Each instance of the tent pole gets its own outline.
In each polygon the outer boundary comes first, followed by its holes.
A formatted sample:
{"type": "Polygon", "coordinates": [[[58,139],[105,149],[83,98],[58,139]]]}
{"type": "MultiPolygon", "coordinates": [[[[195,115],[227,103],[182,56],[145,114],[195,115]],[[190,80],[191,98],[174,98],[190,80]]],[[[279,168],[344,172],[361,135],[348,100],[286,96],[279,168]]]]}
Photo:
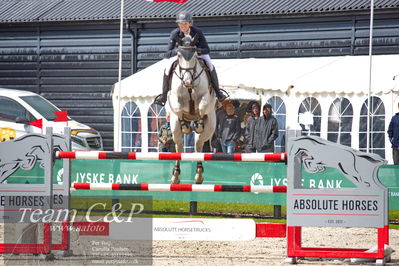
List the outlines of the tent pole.
{"type": "Polygon", "coordinates": [[[121,98],[121,91],[122,63],[122,59],[123,37],[123,28],[124,6],[124,0],[121,0],[120,21],[120,28],[119,49],[119,56],[118,77],[118,82],[117,111],[116,128],[117,132],[116,134],[116,138],[114,139],[115,143],[114,148],[115,146],[115,151],[121,151],[121,112],[120,108],[121,102],[120,96],[121,98]]]}
{"type": "Polygon", "coordinates": [[[370,135],[369,137],[371,124],[370,117],[372,109],[371,96],[372,76],[372,55],[373,29],[374,9],[374,0],[371,0],[370,7],[370,20],[369,51],[369,81],[368,98],[367,119],[367,140],[366,145],[368,154],[370,151],[370,135]]]}

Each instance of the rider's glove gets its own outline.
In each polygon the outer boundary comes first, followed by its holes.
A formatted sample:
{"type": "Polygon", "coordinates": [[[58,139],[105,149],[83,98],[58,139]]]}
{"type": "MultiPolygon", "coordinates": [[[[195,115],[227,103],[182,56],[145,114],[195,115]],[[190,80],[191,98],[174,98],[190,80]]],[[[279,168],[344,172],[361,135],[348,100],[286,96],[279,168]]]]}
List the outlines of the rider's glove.
{"type": "Polygon", "coordinates": [[[167,57],[167,59],[175,56],[176,54],[177,56],[177,50],[176,48],[171,50],[170,50],[166,52],[165,57],[166,59],[167,57]]]}

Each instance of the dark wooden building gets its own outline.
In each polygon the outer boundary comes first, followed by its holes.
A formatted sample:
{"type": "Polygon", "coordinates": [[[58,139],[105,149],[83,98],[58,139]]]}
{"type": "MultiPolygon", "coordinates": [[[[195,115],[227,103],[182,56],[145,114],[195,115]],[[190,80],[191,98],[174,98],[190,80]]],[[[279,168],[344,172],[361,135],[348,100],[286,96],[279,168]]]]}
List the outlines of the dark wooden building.
{"type": "MultiPolygon", "coordinates": [[[[50,100],[62,109],[69,111],[70,116],[76,120],[87,124],[100,131],[104,140],[105,149],[109,150],[113,149],[113,112],[110,94],[112,86],[118,79],[119,26],[120,10],[120,0],[88,0],[84,1],[66,0],[0,0],[0,87],[14,88],[36,92],[50,100]]],[[[184,9],[193,12],[196,24],[203,29],[212,50],[211,58],[242,58],[297,57],[345,55],[363,55],[368,53],[370,16],[370,2],[365,0],[349,1],[316,0],[302,1],[253,0],[249,1],[233,0],[189,0],[183,4],[167,3],[154,3],[141,0],[125,1],[123,56],[123,78],[146,67],[162,58],[170,31],[175,27],[174,18],[177,12],[184,9]]],[[[399,54],[399,0],[381,0],[375,1],[373,54],[399,54]]]]}

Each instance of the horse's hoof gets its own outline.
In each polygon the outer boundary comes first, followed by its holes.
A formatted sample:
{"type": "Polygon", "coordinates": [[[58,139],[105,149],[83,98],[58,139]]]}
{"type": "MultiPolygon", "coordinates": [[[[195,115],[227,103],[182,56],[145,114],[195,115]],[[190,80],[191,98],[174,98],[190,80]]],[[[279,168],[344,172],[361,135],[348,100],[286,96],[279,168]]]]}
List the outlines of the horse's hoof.
{"type": "Polygon", "coordinates": [[[191,134],[192,132],[192,131],[191,127],[183,126],[182,129],[182,133],[185,134],[191,134]]]}
{"type": "Polygon", "coordinates": [[[201,133],[204,131],[204,123],[202,119],[198,120],[200,121],[195,122],[195,129],[194,129],[196,133],[200,134],[201,133]]]}
{"type": "Polygon", "coordinates": [[[192,133],[192,129],[191,127],[186,121],[182,120],[180,122],[180,126],[183,134],[190,134],[192,133]]]}
{"type": "Polygon", "coordinates": [[[197,127],[196,126],[195,131],[197,134],[201,134],[203,131],[204,130],[203,127],[197,127]]]}
{"type": "Polygon", "coordinates": [[[199,134],[203,132],[204,130],[204,129],[203,125],[196,125],[195,130],[195,132],[199,134]]]}
{"type": "Polygon", "coordinates": [[[195,178],[195,184],[202,184],[204,179],[203,176],[196,175],[195,178]]]}
{"type": "Polygon", "coordinates": [[[177,176],[172,176],[171,180],[171,184],[180,184],[180,178],[177,176]]]}
{"type": "Polygon", "coordinates": [[[180,170],[175,170],[177,169],[173,170],[172,180],[171,178],[170,183],[172,184],[180,184],[180,180],[179,173],[180,175],[180,170]]]}

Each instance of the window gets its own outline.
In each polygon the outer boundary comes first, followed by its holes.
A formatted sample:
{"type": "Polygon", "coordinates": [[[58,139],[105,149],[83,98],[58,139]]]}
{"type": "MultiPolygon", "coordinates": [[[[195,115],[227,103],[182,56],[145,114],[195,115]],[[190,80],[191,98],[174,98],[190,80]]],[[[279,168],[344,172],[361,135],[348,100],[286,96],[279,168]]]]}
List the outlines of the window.
{"type": "Polygon", "coordinates": [[[351,136],[353,116],[353,110],[352,106],[350,102],[347,98],[340,97],[335,99],[331,105],[329,110],[328,121],[328,133],[327,137],[329,141],[335,142],[347,146],[351,146],[351,136]]]}
{"type": "Polygon", "coordinates": [[[272,105],[273,113],[274,117],[277,119],[279,130],[279,135],[275,142],[275,152],[285,152],[285,139],[286,117],[286,109],[285,105],[283,101],[280,97],[274,96],[272,97],[266,102],[272,105]]]}
{"type": "MultiPolygon", "coordinates": [[[[195,152],[195,133],[194,131],[190,134],[183,134],[183,140],[184,152],[195,152]]],[[[193,128],[193,125],[192,126],[193,128]]]]}
{"type": "Polygon", "coordinates": [[[384,158],[385,158],[385,108],[383,103],[379,97],[373,96],[372,95],[371,99],[371,109],[368,108],[368,99],[365,100],[362,106],[360,115],[359,134],[359,150],[367,152],[367,115],[369,109],[370,111],[370,115],[369,119],[370,123],[369,142],[369,152],[378,154],[384,158]]]}
{"type": "Polygon", "coordinates": [[[33,121],[37,119],[36,118],[22,106],[18,103],[11,99],[2,97],[0,99],[0,120],[5,121],[12,122],[16,122],[16,118],[19,117],[25,118],[29,121],[33,121]]]}
{"type": "Polygon", "coordinates": [[[121,135],[122,133],[122,151],[127,152],[140,152],[141,150],[141,119],[140,111],[137,105],[133,102],[128,102],[123,108],[121,118],[122,130],[121,135]]]}
{"type": "Polygon", "coordinates": [[[302,135],[313,135],[320,136],[321,124],[321,107],[319,103],[316,98],[312,97],[307,97],[301,104],[299,108],[298,115],[298,121],[302,129],[302,135]]]}
{"type": "Polygon", "coordinates": [[[42,97],[38,96],[34,95],[36,96],[21,96],[20,98],[30,105],[31,106],[46,119],[50,121],[54,121],[57,117],[54,112],[55,111],[60,111],[60,110],[48,101],[42,97]]]}
{"type": "Polygon", "coordinates": [[[158,152],[158,133],[161,126],[166,123],[166,118],[165,120],[166,113],[165,108],[156,104],[152,104],[149,109],[148,114],[148,151],[151,152],[158,152]]]}

